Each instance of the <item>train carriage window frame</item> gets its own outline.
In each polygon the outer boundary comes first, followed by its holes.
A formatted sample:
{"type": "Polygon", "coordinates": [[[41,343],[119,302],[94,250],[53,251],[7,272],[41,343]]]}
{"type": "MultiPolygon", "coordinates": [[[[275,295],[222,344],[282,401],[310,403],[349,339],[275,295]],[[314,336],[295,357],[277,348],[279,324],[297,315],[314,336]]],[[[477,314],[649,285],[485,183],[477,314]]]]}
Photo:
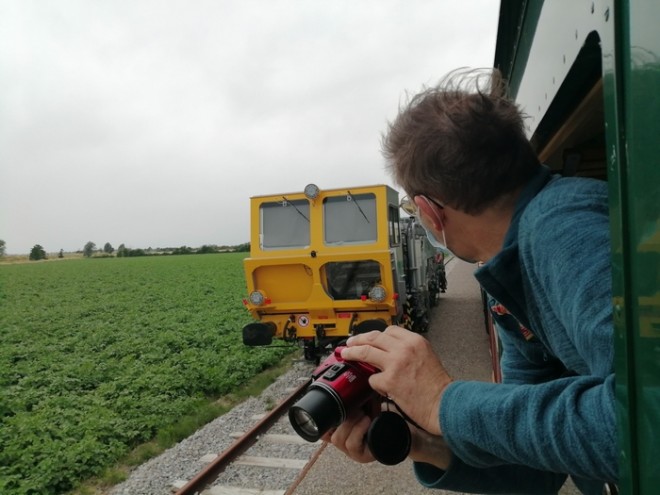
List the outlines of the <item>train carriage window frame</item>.
{"type": "Polygon", "coordinates": [[[323,205],[324,243],[329,246],[376,244],[378,237],[378,228],[377,202],[375,193],[363,193],[353,194],[349,192],[343,195],[324,197],[323,205]]]}
{"type": "Polygon", "coordinates": [[[265,251],[304,248],[308,248],[310,244],[310,205],[307,199],[297,199],[291,200],[284,198],[279,201],[270,201],[261,203],[259,207],[260,221],[259,241],[261,249],[265,251]]]}

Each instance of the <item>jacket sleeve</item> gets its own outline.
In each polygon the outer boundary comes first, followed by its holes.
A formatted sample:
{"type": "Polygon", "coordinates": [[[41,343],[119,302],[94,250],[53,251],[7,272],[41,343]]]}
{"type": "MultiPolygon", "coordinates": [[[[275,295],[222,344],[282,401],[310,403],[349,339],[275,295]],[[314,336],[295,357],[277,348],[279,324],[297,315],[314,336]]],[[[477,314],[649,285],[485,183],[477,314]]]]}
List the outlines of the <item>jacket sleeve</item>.
{"type": "Polygon", "coordinates": [[[476,468],[466,464],[455,456],[446,472],[426,463],[414,463],[414,471],[419,482],[425,487],[470,493],[489,494],[502,494],[513,495],[517,494],[536,495],[556,494],[568,477],[564,474],[545,472],[518,465],[506,465],[488,468],[476,468]]]}
{"type": "Polygon", "coordinates": [[[523,465],[541,471],[567,473],[578,477],[599,480],[616,480],[616,440],[614,420],[614,375],[604,380],[598,377],[582,376],[563,378],[540,384],[521,385],[494,384],[482,382],[455,382],[448,386],[443,396],[440,419],[446,441],[453,453],[469,465],[479,468],[491,468],[506,464],[523,465]]]}

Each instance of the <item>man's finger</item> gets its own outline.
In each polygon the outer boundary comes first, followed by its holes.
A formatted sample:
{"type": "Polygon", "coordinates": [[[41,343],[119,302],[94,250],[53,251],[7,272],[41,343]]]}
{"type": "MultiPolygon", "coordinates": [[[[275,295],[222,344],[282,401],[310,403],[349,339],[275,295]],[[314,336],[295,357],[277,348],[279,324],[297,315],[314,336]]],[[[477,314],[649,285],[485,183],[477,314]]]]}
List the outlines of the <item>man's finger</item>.
{"type": "Polygon", "coordinates": [[[369,332],[363,333],[349,337],[346,342],[346,346],[362,345],[373,344],[383,332],[375,330],[369,332]]]}
{"type": "Polygon", "coordinates": [[[348,347],[342,350],[341,356],[344,360],[351,361],[358,361],[370,364],[382,370],[382,365],[387,362],[387,352],[371,345],[358,345],[356,346],[348,347]]]}
{"type": "Polygon", "coordinates": [[[373,331],[351,337],[347,340],[347,346],[350,347],[361,345],[368,345],[385,350],[394,349],[398,348],[400,340],[405,337],[410,332],[406,330],[391,326],[384,331],[373,331]]]}

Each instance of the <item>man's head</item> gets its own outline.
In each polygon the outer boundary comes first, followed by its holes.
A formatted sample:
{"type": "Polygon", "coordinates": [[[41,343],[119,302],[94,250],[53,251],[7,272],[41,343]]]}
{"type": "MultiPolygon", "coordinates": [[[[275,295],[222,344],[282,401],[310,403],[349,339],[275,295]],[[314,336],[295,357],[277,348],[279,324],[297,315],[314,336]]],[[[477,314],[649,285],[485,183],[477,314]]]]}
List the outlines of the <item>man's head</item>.
{"type": "Polygon", "coordinates": [[[445,204],[471,215],[479,214],[486,208],[507,201],[535,172],[539,166],[538,159],[525,135],[523,117],[514,102],[505,97],[506,89],[498,71],[459,71],[451,73],[436,87],[426,89],[416,95],[402,108],[383,139],[383,153],[396,182],[412,197],[422,195],[439,200],[445,204]]]}

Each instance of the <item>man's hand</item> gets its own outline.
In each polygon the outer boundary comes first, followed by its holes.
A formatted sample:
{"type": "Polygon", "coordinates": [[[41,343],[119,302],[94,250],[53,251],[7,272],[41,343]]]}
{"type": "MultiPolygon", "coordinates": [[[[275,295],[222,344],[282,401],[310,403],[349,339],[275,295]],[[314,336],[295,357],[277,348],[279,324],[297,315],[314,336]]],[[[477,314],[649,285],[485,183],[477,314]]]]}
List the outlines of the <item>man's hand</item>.
{"type": "Polygon", "coordinates": [[[390,326],[383,332],[375,331],[348,338],[347,348],[342,351],[342,359],[365,362],[379,368],[381,372],[372,375],[369,379],[370,386],[380,394],[393,400],[409,417],[430,434],[440,435],[439,408],[442,394],[447,385],[452,381],[427,340],[418,334],[396,326],[390,326]]]}
{"type": "Polygon", "coordinates": [[[322,439],[331,443],[349,457],[354,460],[361,463],[367,463],[375,460],[368,447],[366,442],[367,432],[371,423],[372,419],[366,415],[361,410],[348,417],[336,430],[325,433],[322,439]]]}
{"type": "Polygon", "coordinates": [[[409,456],[413,461],[427,463],[443,470],[447,470],[451,462],[453,456],[452,452],[445,442],[443,437],[439,436],[435,436],[411,426],[410,426],[412,437],[412,444],[409,456]]]}

